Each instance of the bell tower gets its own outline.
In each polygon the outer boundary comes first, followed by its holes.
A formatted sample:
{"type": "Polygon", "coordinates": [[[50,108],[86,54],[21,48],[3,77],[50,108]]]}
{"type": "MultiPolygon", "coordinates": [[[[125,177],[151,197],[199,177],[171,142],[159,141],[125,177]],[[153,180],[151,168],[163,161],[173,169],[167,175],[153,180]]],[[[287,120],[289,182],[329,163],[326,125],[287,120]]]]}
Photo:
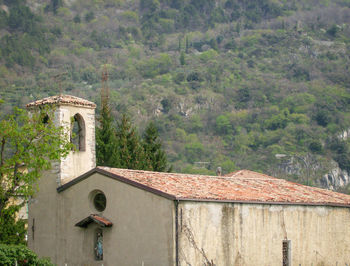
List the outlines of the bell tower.
{"type": "Polygon", "coordinates": [[[92,102],[88,101],[84,99],[69,95],[59,95],[45,98],[28,104],[26,108],[34,108],[46,105],[51,105],[55,107],[55,123],[59,126],[63,126],[68,137],[75,147],[66,158],[62,159],[58,162],[54,162],[51,170],[57,177],[57,186],[60,186],[96,167],[95,134],[95,111],[96,105],[92,102]]]}

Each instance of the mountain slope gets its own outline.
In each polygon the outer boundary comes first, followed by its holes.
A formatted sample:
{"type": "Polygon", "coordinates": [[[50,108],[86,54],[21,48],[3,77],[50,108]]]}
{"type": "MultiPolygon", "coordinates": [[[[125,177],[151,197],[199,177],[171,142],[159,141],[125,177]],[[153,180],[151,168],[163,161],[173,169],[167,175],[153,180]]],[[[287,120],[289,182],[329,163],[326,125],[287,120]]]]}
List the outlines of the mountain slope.
{"type": "Polygon", "coordinates": [[[100,72],[104,64],[108,65],[113,114],[118,117],[125,112],[130,113],[141,131],[149,119],[155,120],[159,129],[169,157],[176,171],[214,173],[218,165],[227,173],[239,167],[282,176],[297,181],[317,185],[318,179],[332,168],[331,160],[337,161],[342,169],[350,170],[350,154],[348,140],[338,137],[350,127],[349,110],[350,93],[349,86],[350,3],[346,1],[329,1],[215,0],[143,0],[139,1],[107,0],[94,1],[90,0],[38,0],[16,1],[2,0],[0,17],[1,39],[0,96],[6,101],[5,112],[15,105],[23,105],[30,100],[59,93],[61,90],[99,103],[100,72]],[[293,171],[285,171],[287,164],[293,171]],[[275,154],[285,154],[278,159],[275,154]]]}

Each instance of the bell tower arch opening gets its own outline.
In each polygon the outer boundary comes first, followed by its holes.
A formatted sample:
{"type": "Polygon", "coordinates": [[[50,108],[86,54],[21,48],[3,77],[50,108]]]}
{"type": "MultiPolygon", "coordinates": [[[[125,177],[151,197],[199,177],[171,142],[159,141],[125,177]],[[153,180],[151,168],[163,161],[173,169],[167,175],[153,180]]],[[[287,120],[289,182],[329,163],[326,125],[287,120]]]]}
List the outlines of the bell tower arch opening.
{"type": "Polygon", "coordinates": [[[70,134],[71,143],[73,143],[76,149],[74,150],[79,151],[85,151],[86,149],[86,131],[84,118],[78,113],[77,113],[72,117],[71,130],[71,136],[70,134]]]}

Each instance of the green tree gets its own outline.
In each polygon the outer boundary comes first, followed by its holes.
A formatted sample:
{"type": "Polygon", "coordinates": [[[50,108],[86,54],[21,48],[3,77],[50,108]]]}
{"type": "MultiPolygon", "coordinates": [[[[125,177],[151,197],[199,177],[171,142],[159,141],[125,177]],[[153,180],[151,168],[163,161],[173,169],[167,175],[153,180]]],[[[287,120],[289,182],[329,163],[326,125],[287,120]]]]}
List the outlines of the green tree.
{"type": "Polygon", "coordinates": [[[219,115],[216,119],[216,124],[217,132],[220,134],[224,134],[224,135],[228,134],[232,134],[232,127],[231,123],[229,119],[226,115],[219,115]]]}
{"type": "Polygon", "coordinates": [[[189,52],[189,45],[190,47],[188,36],[186,36],[185,39],[185,51],[187,55],[189,52]]]}
{"type": "Polygon", "coordinates": [[[63,6],[63,1],[61,0],[50,0],[50,2],[45,8],[45,10],[46,12],[51,11],[55,14],[57,14],[57,10],[61,7],[63,6]]]}
{"type": "Polygon", "coordinates": [[[168,171],[169,169],[166,155],[162,148],[162,145],[159,138],[159,134],[155,124],[152,122],[148,124],[148,125],[144,132],[142,145],[143,145],[145,156],[145,169],[155,171],[161,172],[168,171]]]}
{"type": "Polygon", "coordinates": [[[340,30],[341,29],[339,25],[333,24],[327,31],[326,33],[333,37],[336,37],[337,34],[340,30]]]}
{"type": "Polygon", "coordinates": [[[118,144],[116,136],[115,128],[113,124],[113,120],[111,114],[108,104],[104,104],[102,107],[101,112],[99,119],[99,125],[96,129],[96,155],[97,165],[109,166],[112,167],[116,165],[119,157],[118,152],[118,144]]]}
{"type": "Polygon", "coordinates": [[[124,113],[118,123],[116,134],[117,139],[118,143],[118,162],[113,166],[115,167],[131,169],[144,169],[145,166],[143,149],[138,135],[135,128],[132,125],[128,117],[124,113]]]}
{"type": "Polygon", "coordinates": [[[185,57],[185,53],[182,51],[180,55],[180,63],[181,65],[185,65],[186,64],[185,57]]]}
{"type": "Polygon", "coordinates": [[[93,11],[88,12],[85,16],[85,21],[89,23],[90,22],[95,18],[95,15],[93,11]]]}
{"type": "Polygon", "coordinates": [[[73,19],[74,22],[77,23],[81,23],[81,19],[79,14],[77,14],[73,19]]]}
{"type": "MultiPolygon", "coordinates": [[[[71,149],[72,145],[67,137],[64,137],[64,128],[55,126],[53,119],[54,115],[52,110],[44,108],[40,110],[32,110],[28,115],[27,111],[16,108],[13,114],[7,115],[0,121],[0,223],[0,228],[4,228],[10,223],[14,213],[19,209],[14,206],[21,206],[35,193],[36,189],[35,184],[40,177],[42,171],[50,169],[52,160],[58,160],[63,157],[67,156],[71,149]]],[[[2,242],[10,242],[11,237],[9,231],[5,232],[2,231],[2,242]]]]}
{"type": "Polygon", "coordinates": [[[63,1],[61,0],[51,0],[52,9],[55,15],[56,13],[57,15],[57,10],[61,7],[63,6],[63,1]]]}

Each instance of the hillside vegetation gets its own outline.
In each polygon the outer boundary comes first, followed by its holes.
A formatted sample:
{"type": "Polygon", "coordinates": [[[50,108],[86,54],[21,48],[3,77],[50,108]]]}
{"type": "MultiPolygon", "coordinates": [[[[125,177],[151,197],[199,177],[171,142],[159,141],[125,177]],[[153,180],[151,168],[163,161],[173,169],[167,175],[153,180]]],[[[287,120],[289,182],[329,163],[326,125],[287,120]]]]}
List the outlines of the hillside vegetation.
{"type": "Polygon", "coordinates": [[[350,0],[139,0],[0,0],[0,97],[5,100],[4,110],[9,112],[13,106],[22,106],[33,100],[62,92],[85,98],[99,103],[100,76],[104,64],[108,68],[111,105],[114,117],[119,118],[124,113],[129,114],[141,132],[149,120],[155,121],[174,171],[215,174],[216,167],[221,166],[224,173],[244,168],[279,176],[312,185],[318,185],[317,179],[330,170],[332,159],[343,169],[350,170],[350,142],[342,136],[350,129],[350,78],[349,73],[350,23],[350,0]],[[294,158],[295,170],[288,174],[281,170],[281,165],[290,159],[294,158]],[[284,154],[279,159],[275,154],[284,154]]]}

